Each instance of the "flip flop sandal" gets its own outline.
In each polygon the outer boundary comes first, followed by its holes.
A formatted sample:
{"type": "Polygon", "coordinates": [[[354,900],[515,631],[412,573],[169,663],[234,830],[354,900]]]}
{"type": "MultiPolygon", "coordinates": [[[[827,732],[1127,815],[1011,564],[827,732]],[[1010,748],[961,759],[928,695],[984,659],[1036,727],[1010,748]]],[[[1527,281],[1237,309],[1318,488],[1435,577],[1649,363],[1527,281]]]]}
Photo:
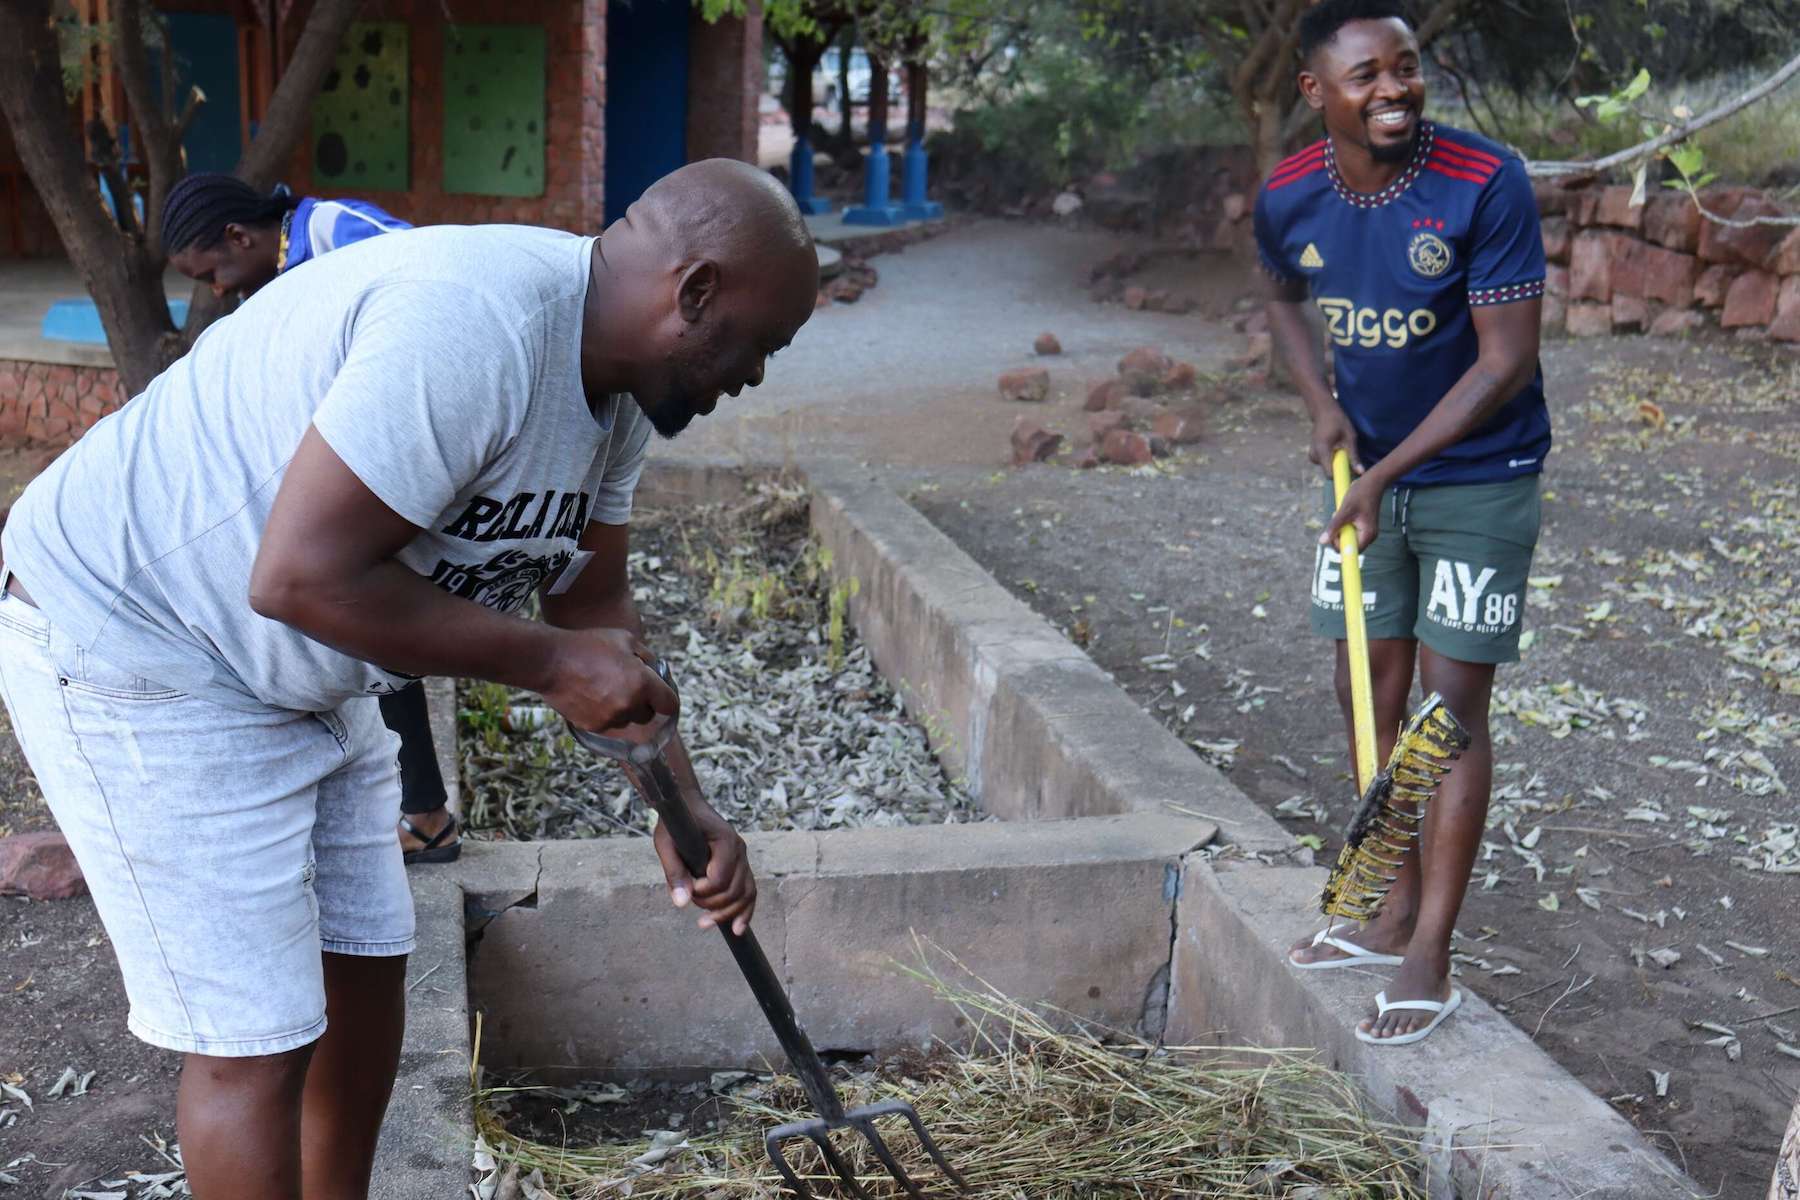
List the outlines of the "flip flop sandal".
{"type": "Polygon", "coordinates": [[[1384,1016],[1392,1010],[1415,1010],[1435,1013],[1430,1022],[1422,1028],[1406,1034],[1389,1037],[1379,1037],[1358,1027],[1354,1031],[1359,1041],[1375,1045],[1399,1046],[1418,1042],[1427,1037],[1460,1006],[1462,995],[1460,989],[1452,988],[1449,998],[1442,1002],[1425,999],[1388,1002],[1384,991],[1378,993],[1376,999],[1379,1015],[1384,1016]]]}
{"type": "Polygon", "coordinates": [[[1336,936],[1338,931],[1353,928],[1351,923],[1331,927],[1318,933],[1311,942],[1312,946],[1326,945],[1338,950],[1346,957],[1307,962],[1298,961],[1289,952],[1288,961],[1293,969],[1310,970],[1334,969],[1347,967],[1398,966],[1404,961],[1403,956],[1378,953],[1336,936]]]}
{"type": "Polygon", "coordinates": [[[403,863],[410,866],[416,863],[435,864],[453,862],[459,858],[461,847],[459,821],[452,814],[447,823],[436,835],[428,837],[414,825],[406,815],[399,817],[399,826],[424,844],[420,848],[403,852],[403,863]]]}

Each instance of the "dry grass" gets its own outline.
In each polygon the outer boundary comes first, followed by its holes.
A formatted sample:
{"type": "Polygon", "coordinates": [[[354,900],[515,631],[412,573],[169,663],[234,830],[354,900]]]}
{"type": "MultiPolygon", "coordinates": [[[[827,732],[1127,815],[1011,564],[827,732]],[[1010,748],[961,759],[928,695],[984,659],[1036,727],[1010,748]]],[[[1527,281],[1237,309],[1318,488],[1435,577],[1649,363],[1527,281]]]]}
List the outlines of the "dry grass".
{"type": "MultiPolygon", "coordinates": [[[[1296,1052],[1237,1047],[1157,1047],[1110,1031],[1068,1030],[1066,1014],[1034,1012],[970,976],[968,984],[951,984],[935,974],[910,971],[960,1011],[977,1033],[970,1052],[947,1051],[923,1063],[838,1078],[847,1105],[897,1098],[910,1099],[978,1200],[1074,1200],[1078,1197],[1283,1197],[1326,1200],[1420,1197],[1415,1150],[1407,1135],[1367,1116],[1352,1081],[1296,1052]]],[[[481,1132],[497,1161],[491,1179],[513,1175],[522,1196],[585,1200],[616,1196],[735,1200],[785,1195],[761,1145],[762,1130],[811,1115],[793,1078],[781,1076],[733,1094],[728,1118],[716,1134],[573,1149],[517,1141],[485,1103],[477,1103],[481,1132]]],[[[950,1194],[946,1183],[911,1137],[892,1130],[887,1140],[915,1179],[938,1195],[950,1194]]],[[[854,1137],[836,1139],[871,1194],[885,1199],[903,1194],[854,1137]]],[[[792,1146],[793,1161],[822,1199],[841,1195],[810,1144],[792,1146]]]]}

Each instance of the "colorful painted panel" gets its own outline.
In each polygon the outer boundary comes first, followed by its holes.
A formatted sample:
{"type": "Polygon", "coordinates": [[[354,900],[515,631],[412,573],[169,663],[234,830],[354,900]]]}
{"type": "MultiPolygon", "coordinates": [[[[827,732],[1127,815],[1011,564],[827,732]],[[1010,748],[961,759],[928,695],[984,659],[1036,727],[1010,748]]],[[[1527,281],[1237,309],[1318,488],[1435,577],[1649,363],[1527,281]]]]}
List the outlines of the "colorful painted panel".
{"type": "Polygon", "coordinates": [[[403,191],[409,187],[409,30],[402,22],[358,22],[351,25],[312,108],[312,171],[315,190],[327,191],[332,187],[403,191]]]}
{"type": "Polygon", "coordinates": [[[523,24],[463,24],[447,26],[445,36],[443,152],[445,192],[528,197],[541,196],[544,190],[546,81],[546,35],[543,26],[523,24]]]}

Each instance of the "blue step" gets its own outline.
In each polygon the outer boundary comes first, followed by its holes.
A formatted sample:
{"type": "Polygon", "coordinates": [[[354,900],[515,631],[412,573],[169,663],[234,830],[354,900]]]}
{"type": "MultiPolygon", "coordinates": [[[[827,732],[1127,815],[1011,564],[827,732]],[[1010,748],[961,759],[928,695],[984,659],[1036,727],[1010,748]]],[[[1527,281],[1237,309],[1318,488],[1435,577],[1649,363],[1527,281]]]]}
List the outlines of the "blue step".
{"type": "MultiPolygon", "coordinates": [[[[46,339],[101,345],[106,344],[106,338],[96,305],[90,298],[75,298],[54,301],[49,307],[42,321],[40,335],[46,339]]],[[[188,301],[184,299],[170,299],[168,303],[175,323],[178,328],[184,325],[188,309],[188,301]]]]}

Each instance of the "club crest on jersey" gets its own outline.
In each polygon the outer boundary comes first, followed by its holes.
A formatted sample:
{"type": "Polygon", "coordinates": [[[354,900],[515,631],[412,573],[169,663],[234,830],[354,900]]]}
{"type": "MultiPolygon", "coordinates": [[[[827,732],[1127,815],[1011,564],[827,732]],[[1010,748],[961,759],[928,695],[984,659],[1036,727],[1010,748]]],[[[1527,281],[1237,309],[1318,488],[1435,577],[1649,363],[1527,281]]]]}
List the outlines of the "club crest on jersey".
{"type": "Polygon", "coordinates": [[[1445,274],[1452,266],[1452,252],[1445,240],[1432,232],[1421,231],[1413,236],[1408,248],[1409,263],[1416,273],[1426,278],[1437,278],[1445,274]]]}

